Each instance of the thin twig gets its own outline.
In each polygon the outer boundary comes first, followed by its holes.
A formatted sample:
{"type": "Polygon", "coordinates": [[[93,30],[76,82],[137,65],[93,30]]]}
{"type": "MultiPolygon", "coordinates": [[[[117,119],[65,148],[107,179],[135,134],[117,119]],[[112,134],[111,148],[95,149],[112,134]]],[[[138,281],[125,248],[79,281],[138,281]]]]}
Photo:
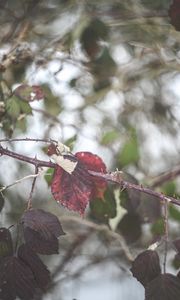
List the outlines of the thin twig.
{"type": "Polygon", "coordinates": [[[37,142],[52,143],[52,142],[57,143],[57,141],[52,139],[43,139],[27,138],[14,138],[12,139],[7,138],[3,139],[0,139],[0,143],[3,142],[33,142],[31,141],[37,142]]]}
{"type": "Polygon", "coordinates": [[[20,179],[19,179],[12,183],[8,185],[4,186],[3,185],[0,189],[0,193],[13,186],[20,183],[25,180],[31,178],[39,176],[39,174],[30,174],[32,175],[28,175],[20,179]]]}
{"type": "Polygon", "coordinates": [[[167,260],[168,246],[168,203],[165,199],[164,202],[164,223],[165,239],[165,243],[164,254],[163,269],[164,273],[166,273],[166,264],[167,260]]]}
{"type": "Polygon", "coordinates": [[[39,170],[38,166],[35,166],[35,175],[36,175],[33,180],[31,189],[28,201],[27,208],[28,209],[30,209],[32,206],[32,197],[34,190],[37,178],[37,177],[39,174],[39,170]]]}
{"type": "Polygon", "coordinates": [[[175,169],[165,173],[161,175],[154,179],[151,185],[152,188],[155,188],[162,185],[166,182],[170,180],[172,180],[179,176],[180,176],[180,166],[175,169]]]}

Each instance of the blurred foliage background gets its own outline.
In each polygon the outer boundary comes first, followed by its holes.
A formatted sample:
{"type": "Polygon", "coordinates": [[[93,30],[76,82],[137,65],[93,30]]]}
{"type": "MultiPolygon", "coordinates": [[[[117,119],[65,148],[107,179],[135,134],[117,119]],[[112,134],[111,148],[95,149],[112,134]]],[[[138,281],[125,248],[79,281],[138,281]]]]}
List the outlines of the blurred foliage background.
{"type": "MultiPolygon", "coordinates": [[[[179,124],[180,120],[180,43],[179,22],[180,16],[178,1],[162,0],[93,1],[85,0],[80,1],[70,0],[0,0],[0,137],[14,138],[18,137],[51,138],[57,139],[71,147],[72,151],[92,151],[102,157],[111,171],[117,168],[124,171],[125,178],[131,182],[151,185],[155,176],[179,166],[180,140],[179,124]],[[36,86],[42,89],[44,96],[43,101],[34,101],[24,100],[13,92],[16,87],[21,85],[36,86]]],[[[59,285],[63,288],[63,282],[68,279],[76,280],[92,266],[107,262],[115,265],[118,281],[121,275],[125,276],[124,269],[128,270],[129,246],[133,255],[137,250],[147,246],[155,237],[163,235],[164,231],[161,205],[154,199],[141,194],[127,191],[119,191],[117,187],[110,186],[104,197],[104,202],[98,199],[92,201],[87,212],[88,221],[82,220],[60,207],[53,201],[44,178],[38,181],[33,205],[53,211],[62,218],[69,235],[60,239],[61,255],[48,262],[58,280],[59,285]],[[102,224],[106,224],[120,235],[105,229],[102,224]],[[75,263],[80,254],[81,260],[75,263]],[[127,248],[123,250],[124,240],[127,248]],[[60,269],[54,270],[57,264],[60,269]]],[[[11,224],[17,220],[25,207],[31,181],[24,182],[4,192],[0,203],[2,207],[5,198],[5,205],[1,213],[1,226],[5,223],[11,224]]],[[[1,157],[0,174],[1,185],[5,185],[34,172],[32,168],[23,163],[16,162],[9,158],[1,157]]],[[[48,159],[42,145],[35,143],[7,143],[8,147],[21,153],[48,159]]],[[[158,189],[172,196],[180,194],[179,180],[176,178],[159,184],[158,189]]],[[[175,224],[179,226],[180,212],[171,206],[168,214],[175,224]]],[[[172,231],[173,237],[178,233],[178,227],[174,226],[172,231]]],[[[58,299],[56,289],[51,299],[58,299]]],[[[31,87],[27,92],[32,93],[31,87]]]]}

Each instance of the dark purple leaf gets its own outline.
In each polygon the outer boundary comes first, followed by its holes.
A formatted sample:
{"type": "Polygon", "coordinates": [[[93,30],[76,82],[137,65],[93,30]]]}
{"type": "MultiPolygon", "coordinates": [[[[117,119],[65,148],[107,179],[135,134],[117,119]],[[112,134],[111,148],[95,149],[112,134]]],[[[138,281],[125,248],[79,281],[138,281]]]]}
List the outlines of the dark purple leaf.
{"type": "Polygon", "coordinates": [[[27,265],[25,265],[22,261],[15,257],[11,256],[3,259],[0,264],[0,299],[5,300],[14,300],[17,295],[20,299],[27,300],[32,300],[35,292],[36,287],[37,287],[33,274],[27,265]]]}
{"type": "Polygon", "coordinates": [[[48,286],[50,282],[50,273],[46,267],[41,260],[33,250],[25,244],[24,244],[20,246],[18,250],[18,256],[31,270],[32,271],[36,281],[37,285],[43,290],[45,290],[48,286]]]}
{"type": "Polygon", "coordinates": [[[27,227],[25,228],[24,229],[24,238],[27,245],[29,247],[35,252],[40,254],[49,255],[54,254],[58,254],[58,250],[59,246],[58,243],[58,239],[52,234],[47,237],[47,238],[41,235],[39,232],[35,231],[28,227],[27,227]]]}
{"type": "Polygon", "coordinates": [[[9,230],[5,228],[0,228],[0,260],[3,257],[12,255],[13,253],[13,246],[11,236],[11,234],[9,230]]]}
{"type": "Polygon", "coordinates": [[[180,298],[180,279],[175,276],[174,275],[165,273],[166,274],[161,274],[153,280],[148,284],[145,290],[145,300],[179,300],[180,298]]]}
{"type": "Polygon", "coordinates": [[[58,237],[65,234],[57,217],[54,215],[48,212],[46,212],[40,209],[32,209],[27,211],[23,214],[23,215],[21,219],[22,222],[24,227],[28,227],[37,232],[45,239],[48,240],[53,235],[56,237],[58,237]]]}
{"type": "Polygon", "coordinates": [[[160,275],[161,272],[159,260],[159,257],[156,251],[148,250],[146,250],[138,255],[132,264],[132,266],[131,271],[133,275],[144,287],[147,286],[148,283],[159,275],[160,275]]]}

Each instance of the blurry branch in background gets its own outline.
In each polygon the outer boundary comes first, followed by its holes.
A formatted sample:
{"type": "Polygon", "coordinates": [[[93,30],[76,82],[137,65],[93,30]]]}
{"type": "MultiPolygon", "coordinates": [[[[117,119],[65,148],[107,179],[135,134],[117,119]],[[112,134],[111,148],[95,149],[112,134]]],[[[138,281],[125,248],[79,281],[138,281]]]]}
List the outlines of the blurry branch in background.
{"type": "Polygon", "coordinates": [[[129,249],[124,239],[119,232],[117,233],[111,230],[106,226],[108,225],[97,224],[89,220],[83,219],[81,219],[75,216],[61,216],[61,220],[63,224],[68,226],[68,225],[73,223],[77,226],[78,225],[83,225],[84,227],[88,227],[92,231],[102,233],[103,233],[108,237],[113,239],[111,240],[116,240],[121,246],[122,247],[117,249],[122,250],[123,250],[123,252],[130,263],[133,259],[132,254],[131,254],[129,249]]]}
{"type": "Polygon", "coordinates": [[[180,174],[180,166],[179,166],[174,169],[175,170],[170,170],[170,171],[165,173],[161,175],[160,175],[154,179],[153,180],[151,186],[151,188],[155,188],[159,186],[160,186],[166,182],[170,180],[172,180],[179,176],[180,174]]]}

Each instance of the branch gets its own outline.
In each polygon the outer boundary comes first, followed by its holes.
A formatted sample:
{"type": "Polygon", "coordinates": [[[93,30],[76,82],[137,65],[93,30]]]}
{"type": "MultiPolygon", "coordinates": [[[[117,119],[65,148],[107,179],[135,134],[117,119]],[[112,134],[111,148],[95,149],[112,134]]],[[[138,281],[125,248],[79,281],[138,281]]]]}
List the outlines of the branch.
{"type": "Polygon", "coordinates": [[[170,180],[172,180],[176,178],[176,177],[180,175],[180,166],[175,169],[165,173],[161,175],[154,179],[151,185],[152,189],[153,188],[160,186],[166,182],[170,180]]]}
{"type": "MultiPolygon", "coordinates": [[[[98,172],[90,171],[89,169],[89,174],[93,176],[105,179],[107,181],[118,184],[123,189],[130,189],[145,193],[146,194],[153,196],[161,200],[162,202],[167,201],[168,203],[172,203],[176,205],[180,206],[180,199],[176,199],[172,197],[166,196],[162,193],[154,191],[149,188],[144,187],[140,185],[133,184],[122,179],[122,173],[118,171],[110,173],[106,173],[106,174],[98,172]]],[[[23,155],[17,153],[9,150],[1,146],[0,147],[0,155],[6,155],[14,158],[31,164],[38,168],[40,167],[55,168],[56,164],[50,161],[49,162],[41,160],[36,159],[38,158],[33,158],[23,155]]]]}
{"type": "Polygon", "coordinates": [[[7,138],[3,139],[0,139],[0,143],[3,142],[33,142],[31,141],[37,142],[52,143],[52,142],[57,143],[57,141],[52,139],[43,139],[27,138],[16,138],[12,139],[7,138]]]}
{"type": "MultiPolygon", "coordinates": [[[[30,164],[34,165],[34,166],[39,168],[40,167],[55,168],[56,164],[52,163],[51,161],[47,162],[48,161],[38,160],[37,158],[33,158],[20,154],[17,153],[13,151],[8,150],[8,149],[1,146],[0,147],[0,156],[6,155],[7,156],[12,157],[18,160],[26,162],[30,164]]],[[[24,140],[26,140],[25,138],[24,140]]]]}
{"type": "Polygon", "coordinates": [[[177,205],[180,206],[180,199],[177,199],[172,197],[166,196],[162,193],[154,191],[149,188],[144,187],[141,185],[137,185],[126,181],[122,179],[122,173],[118,171],[110,173],[105,174],[92,171],[89,171],[90,174],[97,177],[103,178],[108,181],[119,184],[120,185],[122,189],[130,189],[142,192],[149,195],[153,196],[160,199],[163,203],[164,200],[168,202],[168,203],[172,203],[177,205]]]}

